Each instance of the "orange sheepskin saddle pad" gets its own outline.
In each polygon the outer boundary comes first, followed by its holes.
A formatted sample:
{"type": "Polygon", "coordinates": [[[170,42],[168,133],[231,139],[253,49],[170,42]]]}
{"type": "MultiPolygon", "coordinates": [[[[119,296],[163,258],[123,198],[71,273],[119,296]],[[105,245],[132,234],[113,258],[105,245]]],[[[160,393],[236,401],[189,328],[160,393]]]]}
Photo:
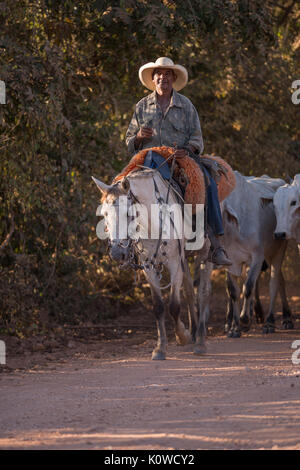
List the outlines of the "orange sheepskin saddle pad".
{"type": "MultiPolygon", "coordinates": [[[[203,172],[195,161],[190,156],[185,156],[185,157],[175,160],[179,167],[183,169],[188,179],[188,183],[185,192],[185,204],[205,204],[205,182],[203,172]]],[[[145,157],[150,150],[156,152],[166,159],[167,159],[174,153],[174,149],[170,147],[155,147],[145,149],[134,155],[123,170],[114,180],[115,183],[133,171],[140,169],[140,166],[144,164],[145,157]]],[[[226,173],[222,174],[218,182],[217,181],[219,201],[223,201],[233,190],[236,182],[234,172],[228,163],[218,156],[204,155],[207,158],[215,160],[222,166],[226,173]]],[[[169,166],[171,166],[172,159],[170,158],[168,162],[169,166]]]]}

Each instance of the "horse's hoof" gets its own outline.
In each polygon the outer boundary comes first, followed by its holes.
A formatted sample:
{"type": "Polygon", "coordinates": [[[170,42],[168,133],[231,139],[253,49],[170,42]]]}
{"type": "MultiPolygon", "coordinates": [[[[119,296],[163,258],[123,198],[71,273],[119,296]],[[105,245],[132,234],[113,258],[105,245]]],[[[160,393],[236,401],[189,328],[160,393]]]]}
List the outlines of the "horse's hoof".
{"type": "Polygon", "coordinates": [[[293,320],[284,320],[282,323],[283,327],[285,330],[289,330],[294,329],[294,325],[292,321],[293,320]]]}
{"type": "Polygon", "coordinates": [[[243,330],[244,331],[248,331],[250,328],[250,321],[248,317],[246,316],[241,316],[240,319],[241,326],[243,330]]]}
{"type": "Polygon", "coordinates": [[[250,329],[250,324],[248,325],[243,324],[245,325],[241,325],[241,330],[244,332],[248,332],[250,329]]]}
{"type": "Polygon", "coordinates": [[[152,360],[165,360],[166,358],[166,353],[159,350],[154,350],[152,353],[152,360]]]}
{"type": "Polygon", "coordinates": [[[257,316],[255,316],[256,320],[256,323],[259,324],[263,324],[264,320],[264,318],[260,316],[255,315],[257,316]]]}
{"type": "Polygon", "coordinates": [[[230,325],[226,324],[225,323],[224,329],[224,333],[226,333],[224,334],[229,333],[230,329],[230,325]]]}
{"type": "Polygon", "coordinates": [[[275,333],[275,325],[269,324],[265,324],[262,329],[262,333],[265,334],[270,334],[275,333]]]}
{"type": "Polygon", "coordinates": [[[228,338],[240,338],[241,336],[241,332],[237,330],[230,330],[227,335],[228,338]]]}
{"type": "Polygon", "coordinates": [[[191,344],[192,342],[192,338],[189,332],[185,332],[187,333],[184,333],[179,336],[180,335],[175,335],[177,344],[181,346],[186,346],[184,345],[191,344]]]}
{"type": "Polygon", "coordinates": [[[195,346],[193,351],[195,355],[201,355],[206,353],[207,351],[207,349],[205,345],[197,345],[195,346]]]}

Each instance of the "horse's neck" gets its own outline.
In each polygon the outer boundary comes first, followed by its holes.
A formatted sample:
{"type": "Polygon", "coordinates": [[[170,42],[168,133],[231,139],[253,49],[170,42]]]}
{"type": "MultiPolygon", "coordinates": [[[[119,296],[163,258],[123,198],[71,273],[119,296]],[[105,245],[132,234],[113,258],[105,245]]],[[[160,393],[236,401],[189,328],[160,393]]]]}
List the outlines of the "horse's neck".
{"type": "Polygon", "coordinates": [[[145,176],[135,177],[130,179],[130,187],[133,194],[138,201],[140,203],[150,208],[152,204],[158,204],[158,197],[161,197],[165,203],[167,188],[160,176],[161,175],[155,174],[145,176]]]}

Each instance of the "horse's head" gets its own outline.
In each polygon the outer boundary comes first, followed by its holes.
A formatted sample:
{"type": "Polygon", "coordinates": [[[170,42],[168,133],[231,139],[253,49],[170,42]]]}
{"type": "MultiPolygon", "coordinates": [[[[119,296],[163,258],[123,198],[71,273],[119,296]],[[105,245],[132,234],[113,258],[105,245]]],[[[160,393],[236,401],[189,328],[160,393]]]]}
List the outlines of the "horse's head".
{"type": "Polygon", "coordinates": [[[99,238],[108,239],[109,245],[110,255],[112,259],[121,264],[125,264],[129,257],[129,249],[130,241],[127,236],[127,208],[128,210],[127,202],[128,192],[130,188],[130,182],[125,178],[118,182],[109,186],[97,179],[92,177],[93,180],[102,194],[101,204],[97,211],[97,215],[103,216],[99,229],[99,234],[97,230],[99,238]]]}

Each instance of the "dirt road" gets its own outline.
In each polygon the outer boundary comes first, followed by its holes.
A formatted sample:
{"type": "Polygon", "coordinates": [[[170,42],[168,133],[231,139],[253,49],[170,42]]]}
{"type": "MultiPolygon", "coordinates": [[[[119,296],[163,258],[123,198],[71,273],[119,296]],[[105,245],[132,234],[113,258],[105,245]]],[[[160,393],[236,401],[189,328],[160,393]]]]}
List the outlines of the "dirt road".
{"type": "Polygon", "coordinates": [[[300,337],[299,319],[295,330],[287,332],[279,331],[272,336],[262,337],[260,332],[255,330],[239,339],[229,339],[222,335],[208,337],[208,353],[201,357],[193,356],[190,347],[179,347],[171,339],[168,350],[168,360],[159,362],[150,360],[154,339],[154,328],[140,335],[129,330],[123,338],[114,338],[104,341],[90,341],[86,344],[77,342],[64,350],[56,350],[36,356],[30,354],[28,365],[20,369],[16,358],[11,373],[0,373],[0,449],[287,449],[300,449],[300,365],[293,365],[291,343],[300,337]]]}

